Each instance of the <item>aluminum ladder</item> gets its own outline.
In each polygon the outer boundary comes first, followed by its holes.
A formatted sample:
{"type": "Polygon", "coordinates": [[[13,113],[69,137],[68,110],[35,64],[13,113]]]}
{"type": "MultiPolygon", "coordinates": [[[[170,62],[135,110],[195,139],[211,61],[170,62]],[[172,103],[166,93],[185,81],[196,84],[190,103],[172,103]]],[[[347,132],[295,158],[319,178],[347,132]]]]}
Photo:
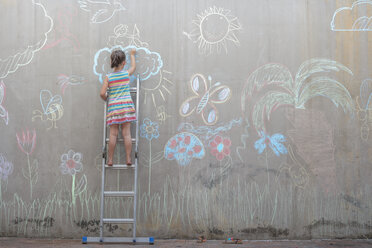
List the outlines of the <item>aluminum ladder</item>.
{"type": "MultiPolygon", "coordinates": [[[[135,133],[135,138],[132,138],[132,144],[134,144],[134,153],[135,163],[130,166],[123,164],[114,164],[111,166],[107,166],[106,162],[107,148],[109,139],[107,137],[106,115],[108,106],[107,101],[105,102],[104,113],[103,150],[102,169],[101,201],[100,202],[100,237],[88,237],[84,236],[82,239],[82,244],[91,243],[133,243],[131,244],[141,243],[154,244],[154,237],[136,237],[137,192],[138,163],[138,156],[139,120],[138,122],[139,114],[139,81],[140,83],[139,75],[137,75],[136,86],[130,88],[130,94],[136,94],[136,117],[137,117],[135,133]],[[114,170],[134,170],[134,180],[133,191],[105,191],[105,169],[114,170]],[[104,202],[106,197],[133,197],[133,218],[104,218],[104,202]],[[104,237],[103,232],[104,224],[132,224],[133,237],[104,237]]],[[[123,138],[118,138],[116,143],[124,142],[123,138]]]]}

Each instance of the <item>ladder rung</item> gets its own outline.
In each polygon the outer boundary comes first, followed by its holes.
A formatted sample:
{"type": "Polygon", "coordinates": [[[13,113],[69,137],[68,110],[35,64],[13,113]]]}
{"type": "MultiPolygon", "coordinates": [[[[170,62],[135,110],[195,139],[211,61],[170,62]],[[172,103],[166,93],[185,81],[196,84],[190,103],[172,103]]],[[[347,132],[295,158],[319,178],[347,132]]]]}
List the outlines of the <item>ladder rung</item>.
{"type": "Polygon", "coordinates": [[[134,197],[134,191],[104,191],[104,196],[107,197],[134,197]]]}
{"type": "Polygon", "coordinates": [[[105,168],[116,169],[127,169],[136,168],[134,167],[137,165],[133,164],[130,166],[129,166],[125,164],[113,164],[112,166],[108,166],[106,163],[105,168]]]}
{"type": "Polygon", "coordinates": [[[132,224],[134,223],[134,219],[130,219],[118,218],[103,218],[103,223],[107,223],[124,224],[132,224]]]}
{"type": "Polygon", "coordinates": [[[137,93],[137,88],[135,87],[131,87],[130,90],[131,93],[137,93]]]}
{"type": "MultiPolygon", "coordinates": [[[[119,138],[118,140],[117,138],[117,142],[124,142],[124,139],[123,138],[119,138]]],[[[136,140],[135,138],[132,138],[132,144],[135,144],[136,140]]],[[[109,138],[106,138],[106,143],[110,142],[109,141],[109,138]]]]}

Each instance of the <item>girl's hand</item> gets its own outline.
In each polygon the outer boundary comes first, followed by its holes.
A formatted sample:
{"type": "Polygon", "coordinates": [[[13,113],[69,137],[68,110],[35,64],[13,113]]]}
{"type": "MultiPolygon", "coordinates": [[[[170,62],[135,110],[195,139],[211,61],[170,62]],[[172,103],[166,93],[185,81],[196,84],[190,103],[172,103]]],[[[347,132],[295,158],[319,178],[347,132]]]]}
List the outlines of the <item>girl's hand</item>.
{"type": "Polygon", "coordinates": [[[130,53],[131,55],[135,55],[136,51],[136,50],[137,49],[133,48],[130,53]]]}

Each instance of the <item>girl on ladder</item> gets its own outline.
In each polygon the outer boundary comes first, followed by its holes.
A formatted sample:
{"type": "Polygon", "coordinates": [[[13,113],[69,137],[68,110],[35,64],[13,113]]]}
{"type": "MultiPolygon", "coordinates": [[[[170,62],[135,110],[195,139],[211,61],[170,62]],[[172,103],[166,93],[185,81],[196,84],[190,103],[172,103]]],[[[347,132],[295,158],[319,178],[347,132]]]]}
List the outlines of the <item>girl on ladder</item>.
{"type": "Polygon", "coordinates": [[[136,50],[132,49],[130,53],[131,59],[131,67],[127,70],[123,70],[126,62],[126,54],[121,50],[116,50],[111,53],[111,68],[113,68],[113,72],[107,75],[104,80],[100,93],[101,98],[106,101],[108,98],[108,106],[106,120],[109,127],[109,136],[108,153],[107,166],[113,166],[113,157],[120,125],[124,142],[126,154],[126,165],[132,165],[131,156],[132,144],[130,128],[130,124],[132,121],[136,121],[136,117],[134,105],[130,93],[130,77],[134,72],[136,67],[135,56],[136,50]],[[109,87],[109,95],[107,95],[107,90],[109,87]]]}

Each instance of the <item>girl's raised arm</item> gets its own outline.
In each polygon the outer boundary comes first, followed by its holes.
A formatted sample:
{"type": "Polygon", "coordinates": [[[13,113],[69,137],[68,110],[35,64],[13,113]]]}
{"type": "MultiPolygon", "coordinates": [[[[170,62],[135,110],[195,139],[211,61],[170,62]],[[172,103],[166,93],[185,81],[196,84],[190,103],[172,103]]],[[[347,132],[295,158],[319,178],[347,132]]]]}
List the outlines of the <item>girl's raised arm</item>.
{"type": "Polygon", "coordinates": [[[133,74],[136,68],[135,56],[136,50],[137,49],[132,49],[130,53],[131,59],[130,58],[131,62],[131,66],[128,71],[130,77],[133,74]]]}

